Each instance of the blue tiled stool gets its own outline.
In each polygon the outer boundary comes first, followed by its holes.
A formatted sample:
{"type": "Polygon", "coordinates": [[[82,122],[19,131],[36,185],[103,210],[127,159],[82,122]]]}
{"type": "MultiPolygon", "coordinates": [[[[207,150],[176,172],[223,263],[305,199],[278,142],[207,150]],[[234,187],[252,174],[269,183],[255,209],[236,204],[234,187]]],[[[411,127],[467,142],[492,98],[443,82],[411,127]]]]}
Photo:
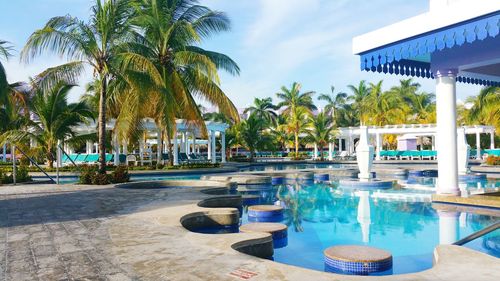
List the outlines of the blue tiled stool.
{"type": "Polygon", "coordinates": [[[367,275],[371,273],[379,272],[388,270],[392,268],[392,257],[391,253],[381,249],[366,246],[350,245],[344,245],[340,246],[336,246],[328,248],[324,251],[325,261],[325,270],[330,272],[359,275],[367,275]]]}
{"type": "Polygon", "coordinates": [[[282,206],[270,205],[256,205],[248,207],[248,220],[252,222],[278,222],[283,220],[283,215],[284,209],[282,206]]]}
{"type": "Polygon", "coordinates": [[[250,223],[243,225],[239,227],[240,232],[261,232],[268,233],[272,235],[274,248],[279,248],[283,247],[287,245],[287,227],[285,224],[277,223],[250,223]]]}

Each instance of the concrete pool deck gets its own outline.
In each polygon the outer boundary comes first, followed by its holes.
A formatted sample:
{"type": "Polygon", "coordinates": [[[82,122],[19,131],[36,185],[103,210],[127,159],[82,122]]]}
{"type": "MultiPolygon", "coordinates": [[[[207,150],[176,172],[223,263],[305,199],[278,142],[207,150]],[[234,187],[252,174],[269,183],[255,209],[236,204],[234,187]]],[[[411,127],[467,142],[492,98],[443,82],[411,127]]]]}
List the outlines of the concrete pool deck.
{"type": "Polygon", "coordinates": [[[0,256],[0,280],[217,280],[244,280],[237,276],[250,276],[249,280],[500,280],[500,259],[459,246],[438,246],[435,251],[435,266],[429,270],[412,274],[377,277],[346,276],[310,270],[278,263],[244,254],[236,250],[257,254],[268,250],[273,241],[268,233],[203,234],[191,232],[185,228],[193,225],[234,223],[237,208],[221,208],[225,205],[233,206],[238,203],[233,196],[217,195],[221,190],[232,188],[233,184],[226,182],[194,181],[175,181],[170,183],[171,188],[147,189],[148,183],[119,189],[112,186],[44,185],[0,186],[0,253],[5,253],[0,256]],[[174,188],[174,186],[196,186],[174,188]],[[208,206],[220,208],[207,208],[199,206],[208,206]]]}

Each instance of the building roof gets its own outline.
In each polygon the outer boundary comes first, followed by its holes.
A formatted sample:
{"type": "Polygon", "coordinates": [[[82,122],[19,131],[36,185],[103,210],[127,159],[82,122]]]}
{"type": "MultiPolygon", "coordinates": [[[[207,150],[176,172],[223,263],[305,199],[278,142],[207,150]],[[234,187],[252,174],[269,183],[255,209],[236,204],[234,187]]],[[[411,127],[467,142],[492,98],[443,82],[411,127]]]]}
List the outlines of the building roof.
{"type": "Polygon", "coordinates": [[[432,66],[435,56],[442,56],[447,55],[448,49],[463,49],[468,51],[457,55],[477,53],[488,50],[489,57],[478,57],[475,61],[460,62],[459,72],[457,80],[461,82],[496,86],[500,85],[500,38],[499,34],[500,18],[500,1],[496,0],[464,1],[455,1],[431,0],[431,11],[353,38],[353,50],[354,54],[360,55],[360,66],[362,70],[410,76],[430,78],[434,77],[432,66]],[[432,8],[434,2],[445,3],[432,8]],[[478,45],[473,50],[470,45],[478,45]]]}

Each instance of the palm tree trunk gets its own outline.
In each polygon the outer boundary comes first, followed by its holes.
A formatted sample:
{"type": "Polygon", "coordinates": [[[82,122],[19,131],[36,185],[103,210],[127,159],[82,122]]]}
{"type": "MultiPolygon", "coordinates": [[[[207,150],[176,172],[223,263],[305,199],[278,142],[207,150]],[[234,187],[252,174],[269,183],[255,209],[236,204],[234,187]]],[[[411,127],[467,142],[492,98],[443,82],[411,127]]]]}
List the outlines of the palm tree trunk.
{"type": "Polygon", "coordinates": [[[299,139],[298,132],[296,131],[294,132],[295,136],[295,153],[296,155],[294,156],[298,157],[299,145],[299,139]]]}
{"type": "Polygon", "coordinates": [[[166,142],[168,154],[168,166],[173,166],[173,148],[171,144],[171,136],[170,131],[167,126],[165,131],[166,135],[166,142]]]}
{"type": "Polygon", "coordinates": [[[106,131],[106,100],[107,82],[107,78],[104,74],[101,78],[101,88],[99,100],[99,104],[98,127],[98,136],[99,158],[99,173],[104,174],[106,173],[106,164],[105,157],[106,153],[105,149],[106,131]]]}

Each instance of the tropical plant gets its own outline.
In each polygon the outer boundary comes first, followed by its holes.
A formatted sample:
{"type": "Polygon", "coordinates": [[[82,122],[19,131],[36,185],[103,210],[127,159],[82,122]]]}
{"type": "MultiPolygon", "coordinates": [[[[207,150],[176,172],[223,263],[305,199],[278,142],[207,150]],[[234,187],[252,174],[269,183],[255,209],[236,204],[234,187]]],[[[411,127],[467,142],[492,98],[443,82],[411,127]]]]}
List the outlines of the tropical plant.
{"type": "Polygon", "coordinates": [[[268,124],[272,125],[276,124],[277,113],[275,112],[276,106],[273,105],[271,96],[267,98],[260,99],[255,97],[254,101],[253,105],[252,105],[244,110],[244,113],[248,113],[256,115],[257,117],[265,120],[268,124]]]}
{"type": "Polygon", "coordinates": [[[1,139],[3,140],[12,141],[16,143],[33,139],[39,145],[37,145],[48,161],[49,168],[53,168],[53,161],[55,161],[55,152],[57,147],[58,141],[69,140],[77,135],[73,129],[80,124],[87,121],[87,118],[93,118],[92,111],[82,102],[71,104],[67,104],[67,95],[74,85],[68,85],[64,83],[59,83],[47,92],[41,89],[37,89],[34,96],[31,109],[34,115],[34,120],[28,119],[23,119],[23,125],[27,125],[30,129],[26,130],[24,126],[16,126],[2,134],[1,139]]]}
{"type": "Polygon", "coordinates": [[[334,125],[336,125],[339,114],[339,109],[346,104],[346,100],[348,96],[346,93],[342,92],[335,92],[335,87],[331,85],[331,94],[323,94],[319,95],[318,100],[323,101],[327,102],[326,103],[324,110],[329,114],[332,116],[334,125]]]}
{"type": "MultiPolygon", "coordinates": [[[[177,1],[155,0],[133,0],[135,11],[132,23],[142,31],[138,39],[128,44],[127,52],[123,54],[125,69],[135,69],[135,80],[142,80],[149,81],[150,86],[144,90],[131,92],[128,99],[130,103],[127,108],[137,109],[146,107],[160,128],[164,128],[168,143],[175,132],[175,118],[182,118],[195,122],[204,130],[203,116],[195,101],[195,97],[204,100],[218,107],[218,111],[234,121],[239,121],[239,115],[234,105],[220,88],[218,70],[224,70],[233,75],[238,75],[240,70],[234,61],[224,54],[208,51],[198,46],[203,40],[216,34],[230,29],[230,21],[224,13],[212,10],[199,4],[196,0],[177,1]],[[144,106],[143,101],[150,101],[149,106],[144,106]]],[[[123,112],[128,115],[140,115],[139,109],[131,112],[123,112]]],[[[169,154],[173,154],[169,145],[169,154]]]]}
{"type": "Polygon", "coordinates": [[[314,144],[318,147],[320,154],[320,159],[324,161],[324,156],[323,151],[325,146],[332,142],[333,142],[334,132],[333,120],[331,116],[327,115],[324,111],[314,117],[310,117],[309,127],[307,131],[307,141],[314,144]]]}
{"type": "MultiPolygon", "coordinates": [[[[59,72],[67,78],[74,80],[82,73],[84,64],[89,65],[93,70],[94,75],[99,86],[99,108],[98,125],[99,147],[99,173],[105,174],[106,106],[108,86],[112,80],[122,76],[119,70],[123,59],[120,55],[124,48],[123,44],[135,37],[135,33],[130,24],[130,18],[133,12],[130,0],[96,0],[91,10],[91,16],[89,21],[85,22],[69,15],[51,18],[44,27],[34,32],[29,38],[20,56],[24,61],[28,62],[45,51],[51,51],[67,58],[70,62],[58,67],[59,72]]],[[[70,79],[59,79],[51,83],[57,83],[57,81],[70,79]]]]}
{"type": "MultiPolygon", "coordinates": [[[[8,90],[9,86],[5,69],[3,65],[0,60],[0,105],[4,104],[7,102],[8,90]]],[[[0,59],[9,59],[11,55],[12,49],[9,42],[1,40],[0,41],[0,59]]]]}
{"type": "Polygon", "coordinates": [[[347,100],[352,102],[352,107],[355,111],[361,124],[365,124],[367,122],[368,114],[366,110],[368,106],[366,102],[366,99],[369,94],[369,90],[366,84],[365,79],[359,82],[357,87],[353,85],[348,85],[348,89],[349,88],[353,94],[348,96],[347,100]]]}
{"type": "Polygon", "coordinates": [[[468,111],[466,118],[469,124],[475,123],[485,125],[492,125],[496,127],[498,133],[500,133],[500,87],[484,87],[477,96],[467,98],[466,102],[472,105],[468,111]]]}
{"type": "Polygon", "coordinates": [[[241,122],[241,138],[242,142],[245,147],[250,153],[250,161],[254,160],[256,150],[260,149],[264,147],[269,144],[271,140],[268,134],[263,132],[264,127],[265,129],[265,124],[264,120],[259,118],[252,114],[247,120],[241,122]]]}
{"type": "Polygon", "coordinates": [[[293,132],[294,136],[295,153],[298,154],[299,148],[299,135],[305,128],[308,114],[309,115],[313,113],[311,112],[317,108],[313,103],[312,98],[315,92],[311,91],[303,93],[300,92],[301,88],[301,84],[294,82],[289,90],[284,86],[280,89],[282,90],[275,95],[282,101],[277,106],[277,108],[284,108],[282,114],[288,117],[289,124],[288,128],[293,132]]]}

